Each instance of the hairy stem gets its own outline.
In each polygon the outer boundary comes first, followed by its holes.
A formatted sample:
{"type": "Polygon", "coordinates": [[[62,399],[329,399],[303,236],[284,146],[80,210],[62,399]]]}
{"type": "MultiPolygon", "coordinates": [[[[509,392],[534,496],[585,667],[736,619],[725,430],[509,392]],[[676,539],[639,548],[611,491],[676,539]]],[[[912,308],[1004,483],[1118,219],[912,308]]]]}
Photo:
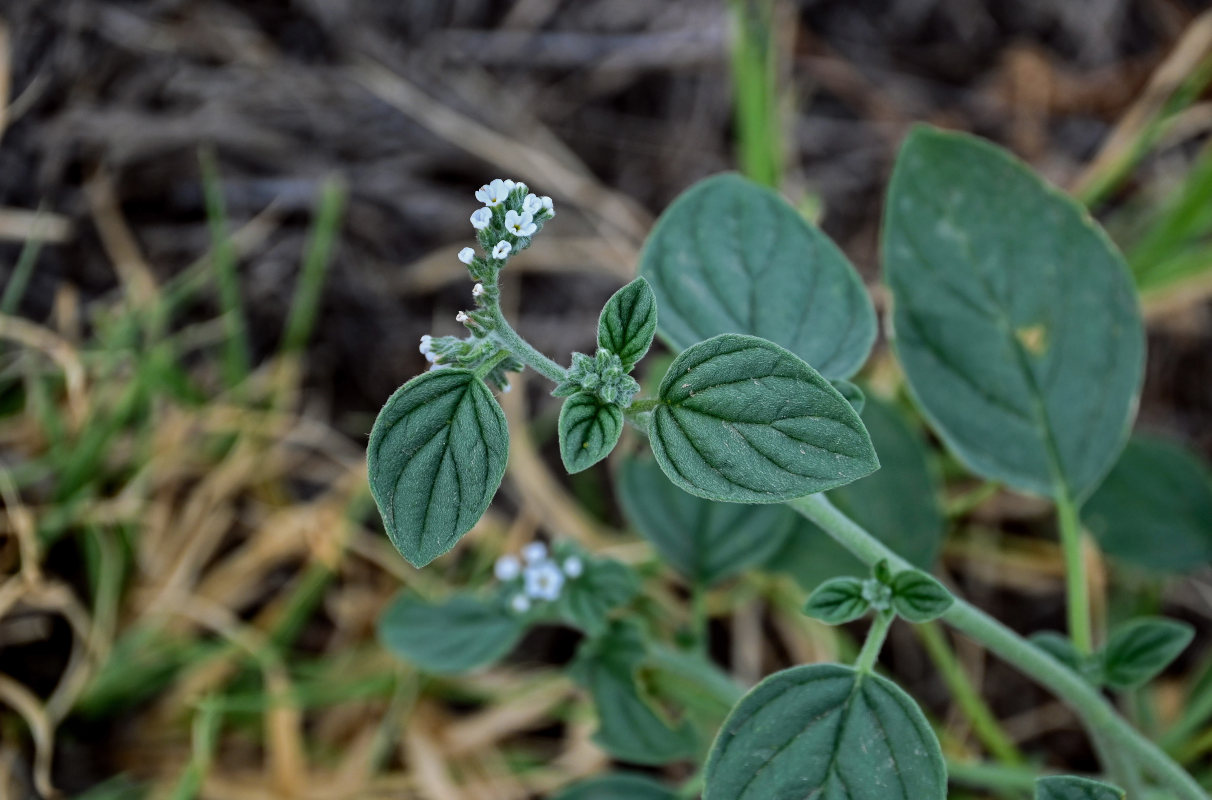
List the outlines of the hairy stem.
{"type": "Polygon", "coordinates": [[[1064,557],[1067,593],[1068,624],[1070,635],[1076,648],[1085,656],[1093,652],[1093,641],[1088,584],[1082,545],[1082,533],[1077,509],[1065,487],[1060,483],[1055,498],[1060,540],[1064,557]]]}
{"type": "Polygon", "coordinates": [[[493,316],[495,327],[491,334],[494,339],[524,363],[554,383],[560,383],[565,379],[566,369],[540,352],[528,343],[510,326],[500,308],[499,301],[494,299],[485,303],[485,309],[493,316]]]}
{"type": "MultiPolygon", "coordinates": [[[[1157,780],[1183,800],[1209,800],[1208,796],[1194,779],[1159,748],[1122,719],[1098,691],[1069,669],[1001,623],[960,598],[942,617],[945,622],[983,645],[990,651],[1049,689],[1081,718],[1088,729],[1097,729],[1157,780]]],[[[788,504],[798,512],[818,525],[836,541],[869,566],[885,558],[895,570],[913,568],[910,564],[890,550],[872,535],[833,506],[825,496],[818,494],[792,500],[788,504]]]]}
{"type": "Polygon", "coordinates": [[[854,666],[860,672],[866,674],[872,672],[895,616],[891,611],[884,611],[876,614],[854,666]]]}

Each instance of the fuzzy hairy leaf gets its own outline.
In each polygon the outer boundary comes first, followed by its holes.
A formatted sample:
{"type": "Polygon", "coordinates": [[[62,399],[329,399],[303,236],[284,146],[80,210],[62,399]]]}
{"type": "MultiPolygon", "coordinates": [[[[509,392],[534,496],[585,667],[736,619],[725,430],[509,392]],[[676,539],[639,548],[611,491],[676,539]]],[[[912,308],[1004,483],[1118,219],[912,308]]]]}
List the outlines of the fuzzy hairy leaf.
{"type": "Polygon", "coordinates": [[[677,351],[721,333],[743,333],[764,337],[787,348],[829,378],[848,378],[864,363],[876,336],[876,321],[872,304],[856,272],[833,242],[774,192],[732,173],[709,178],[688,189],[662,214],[647,241],[640,259],[640,274],[649,280],[661,307],[660,334],[677,351]]]}
{"type": "Polygon", "coordinates": [[[367,451],[370,488],[393,546],[414,566],[421,567],[450,550],[484,513],[503,478],[510,442],[504,414],[484,382],[466,369],[447,368],[418,375],[395,391],[381,410],[371,432],[367,451]]]}
{"type": "Polygon", "coordinates": [[[1145,342],[1138,300],[1126,265],[1106,235],[1076,202],[1054,189],[1006,152],[975,137],[920,127],[909,135],[898,158],[887,197],[883,243],[885,275],[894,296],[893,341],[915,399],[950,449],[976,473],[1026,491],[1052,496],[1061,481],[1075,497],[1090,492],[1113,464],[1131,427],[1142,380],[1145,342]]]}
{"type": "Polygon", "coordinates": [[[1136,566],[1167,572],[1190,572],[1212,562],[1212,472],[1195,454],[1178,445],[1158,439],[1134,436],[1107,477],[1081,510],[1083,521],[1106,553],[1136,566]]]}
{"type": "Polygon", "coordinates": [[[795,523],[796,514],[779,505],[750,505],[714,502],[689,494],[673,484],[652,458],[638,457],[624,460],[615,479],[623,509],[628,519],[653,545],[663,559],[689,581],[709,586],[732,577],[748,567],[762,562],[780,547],[795,523]]]}
{"type": "Polygon", "coordinates": [[[947,611],[954,603],[954,597],[938,580],[923,572],[916,570],[906,570],[895,575],[891,583],[893,606],[898,615],[911,622],[920,624],[937,618],[947,611]]]}
{"type": "Polygon", "coordinates": [[[676,358],[659,386],[660,403],[651,416],[650,439],[657,462],[673,482],[687,492],[710,499],[746,503],[778,502],[844,485],[876,470],[880,463],[858,414],[827,380],[791,352],[771,342],[751,336],[723,334],[689,348],[676,358]]]}
{"type": "Polygon", "coordinates": [[[1134,619],[1114,630],[1100,654],[1103,682],[1116,689],[1130,689],[1139,687],[1154,678],[1185,650],[1194,637],[1194,628],[1185,622],[1158,617],[1134,619]]]}
{"type": "Polygon", "coordinates": [[[639,277],[616,292],[607,302],[600,315],[598,329],[598,346],[619,355],[625,369],[629,370],[644,357],[652,343],[657,327],[657,303],[651,287],[643,277],[639,277]]]}
{"type": "Polygon", "coordinates": [[[1036,783],[1036,800],[1125,800],[1125,792],[1119,788],[1100,782],[1083,778],[1068,776],[1055,776],[1038,779],[1036,783]]]}
{"type": "Polygon", "coordinates": [[[566,470],[570,473],[580,472],[605,458],[614,448],[621,434],[624,418],[622,410],[615,404],[602,403],[595,395],[585,392],[578,392],[565,401],[560,412],[558,430],[561,457],[566,470]]]}
{"type": "Polygon", "coordinates": [[[507,654],[519,640],[525,628],[523,621],[496,603],[483,601],[470,595],[457,594],[440,603],[431,603],[413,594],[405,592],[395,598],[382,614],[378,623],[378,636],[384,646],[399,657],[425,671],[438,674],[451,674],[463,672],[492,663],[507,654]]]}
{"type": "Polygon", "coordinates": [[[807,601],[804,611],[810,616],[832,625],[838,625],[858,619],[866,613],[870,604],[863,595],[863,582],[850,576],[825,581],[812,592],[807,601]]]}
{"type": "Polygon", "coordinates": [[[707,762],[705,800],[767,800],[771,798],[828,798],[832,800],[883,800],[893,797],[917,800],[946,800],[947,774],[939,743],[919,708],[910,697],[887,679],[835,664],[815,664],[790,668],[766,678],[747,694],[727,719],[714,744],[707,762]]]}

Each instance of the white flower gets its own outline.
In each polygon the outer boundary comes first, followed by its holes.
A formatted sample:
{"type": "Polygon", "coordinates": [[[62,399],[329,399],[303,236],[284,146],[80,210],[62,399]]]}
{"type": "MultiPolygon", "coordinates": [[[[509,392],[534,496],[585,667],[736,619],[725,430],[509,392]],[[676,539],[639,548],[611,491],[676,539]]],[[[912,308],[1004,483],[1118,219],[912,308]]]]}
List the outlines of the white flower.
{"type": "Polygon", "coordinates": [[[456,322],[462,323],[466,323],[469,319],[469,317],[465,311],[461,311],[456,314],[456,322]]]}
{"type": "Polygon", "coordinates": [[[524,594],[515,594],[510,601],[510,607],[517,613],[525,613],[531,608],[531,600],[524,594]]]}
{"type": "Polygon", "coordinates": [[[512,555],[505,555],[498,558],[494,565],[494,574],[497,579],[501,581],[510,581],[517,577],[521,571],[521,564],[517,557],[512,555]]]}
{"type": "Polygon", "coordinates": [[[507,383],[506,383],[501,390],[502,393],[510,393],[512,390],[512,385],[507,383]]]}
{"type": "Polygon", "coordinates": [[[512,250],[512,245],[506,241],[501,241],[493,248],[492,257],[497,260],[502,260],[508,257],[512,250]]]}
{"type": "Polygon", "coordinates": [[[522,558],[528,564],[536,564],[547,560],[548,551],[546,545],[540,541],[534,541],[524,546],[521,551],[522,558]]]}
{"type": "Polygon", "coordinates": [[[472,213],[470,220],[474,228],[478,230],[482,230],[488,227],[492,219],[492,212],[487,208],[481,208],[472,213]]]}
{"type": "Polygon", "coordinates": [[[459,261],[460,261],[466,265],[471,265],[475,257],[475,251],[470,247],[465,247],[459,251],[458,256],[459,261]]]}
{"type": "Polygon", "coordinates": [[[543,207],[543,203],[539,197],[529,193],[523,200],[522,211],[527,214],[533,215],[538,213],[543,207]]]}
{"type": "Polygon", "coordinates": [[[557,600],[565,580],[563,572],[551,561],[542,561],[526,567],[523,574],[525,591],[530,598],[551,601],[557,600]]]}
{"type": "Polygon", "coordinates": [[[421,337],[419,350],[425,357],[428,362],[435,363],[437,359],[437,355],[433,352],[432,345],[432,336],[427,334],[421,337]]]}
{"type": "Polygon", "coordinates": [[[482,202],[489,208],[497,206],[504,202],[515,185],[514,181],[507,179],[495,179],[482,187],[475,194],[476,199],[482,202]]]}
{"type": "Polygon", "coordinates": [[[582,559],[576,556],[572,556],[563,561],[563,572],[569,577],[574,579],[579,577],[583,574],[584,566],[582,559]]]}
{"type": "Polygon", "coordinates": [[[537,225],[533,221],[533,216],[529,213],[524,213],[520,215],[515,211],[511,209],[506,212],[505,219],[505,226],[508,231],[519,237],[527,237],[533,235],[537,229],[537,225]]]}
{"type": "Polygon", "coordinates": [[[554,216],[554,207],[552,198],[548,196],[542,196],[541,199],[542,207],[549,215],[554,216]]]}
{"type": "Polygon", "coordinates": [[[484,288],[481,283],[477,283],[473,286],[472,293],[473,297],[481,297],[484,293],[484,288]]]}

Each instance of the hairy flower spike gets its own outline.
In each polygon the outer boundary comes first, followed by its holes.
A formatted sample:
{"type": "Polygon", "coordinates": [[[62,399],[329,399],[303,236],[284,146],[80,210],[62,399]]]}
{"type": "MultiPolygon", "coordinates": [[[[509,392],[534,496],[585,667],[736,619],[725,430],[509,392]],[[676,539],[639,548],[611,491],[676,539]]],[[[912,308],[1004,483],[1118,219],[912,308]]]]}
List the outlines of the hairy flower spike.
{"type": "Polygon", "coordinates": [[[564,397],[583,391],[594,394],[604,403],[617,405],[622,408],[628,407],[640,389],[639,384],[628,375],[619,356],[604,349],[598,349],[594,357],[581,353],[573,353],[571,366],[564,381],[553,392],[553,396],[564,397]]]}

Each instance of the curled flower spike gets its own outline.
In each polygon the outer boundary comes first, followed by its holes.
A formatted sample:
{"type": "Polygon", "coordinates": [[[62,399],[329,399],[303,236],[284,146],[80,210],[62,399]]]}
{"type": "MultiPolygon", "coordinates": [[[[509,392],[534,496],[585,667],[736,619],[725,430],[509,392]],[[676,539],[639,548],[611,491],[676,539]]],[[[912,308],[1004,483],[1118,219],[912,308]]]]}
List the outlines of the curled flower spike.
{"type": "Polygon", "coordinates": [[[466,265],[471,265],[475,257],[475,251],[470,247],[464,247],[458,252],[458,260],[466,265]]]}
{"type": "Polygon", "coordinates": [[[523,560],[528,564],[534,564],[542,562],[547,559],[548,551],[546,545],[542,542],[536,541],[528,544],[522,548],[521,553],[523,560]]]}
{"type": "Polygon", "coordinates": [[[564,574],[573,579],[580,577],[583,573],[584,569],[584,564],[581,558],[576,556],[571,556],[564,561],[562,566],[564,574]]]}
{"type": "Polygon", "coordinates": [[[493,208],[504,202],[515,185],[514,181],[506,179],[495,179],[482,187],[475,194],[476,199],[484,203],[486,207],[493,208]]]}
{"type": "Polygon", "coordinates": [[[529,194],[523,199],[522,209],[523,213],[533,215],[539,213],[543,208],[542,200],[537,195],[529,194]]]}
{"type": "Polygon", "coordinates": [[[512,250],[512,245],[506,241],[501,241],[493,248],[492,255],[493,259],[502,260],[508,257],[512,250]]]}
{"type": "Polygon", "coordinates": [[[531,604],[530,598],[523,594],[515,594],[510,600],[510,606],[513,611],[520,614],[529,611],[531,604]]]}
{"type": "Polygon", "coordinates": [[[486,208],[481,208],[472,213],[470,220],[473,226],[477,230],[482,230],[488,227],[492,220],[492,213],[490,209],[486,208]]]}
{"type": "Polygon", "coordinates": [[[527,567],[523,573],[524,587],[527,596],[533,599],[552,601],[558,599],[565,580],[564,574],[552,561],[543,561],[527,567]]]}
{"type": "Polygon", "coordinates": [[[511,209],[506,212],[505,219],[505,226],[508,231],[514,235],[520,237],[528,237],[533,235],[537,231],[537,226],[533,221],[533,215],[529,213],[517,214],[519,213],[511,209]]]}
{"type": "Polygon", "coordinates": [[[511,581],[520,575],[521,571],[521,564],[517,557],[510,555],[505,555],[498,558],[494,565],[494,574],[497,579],[501,581],[511,581]]]}

